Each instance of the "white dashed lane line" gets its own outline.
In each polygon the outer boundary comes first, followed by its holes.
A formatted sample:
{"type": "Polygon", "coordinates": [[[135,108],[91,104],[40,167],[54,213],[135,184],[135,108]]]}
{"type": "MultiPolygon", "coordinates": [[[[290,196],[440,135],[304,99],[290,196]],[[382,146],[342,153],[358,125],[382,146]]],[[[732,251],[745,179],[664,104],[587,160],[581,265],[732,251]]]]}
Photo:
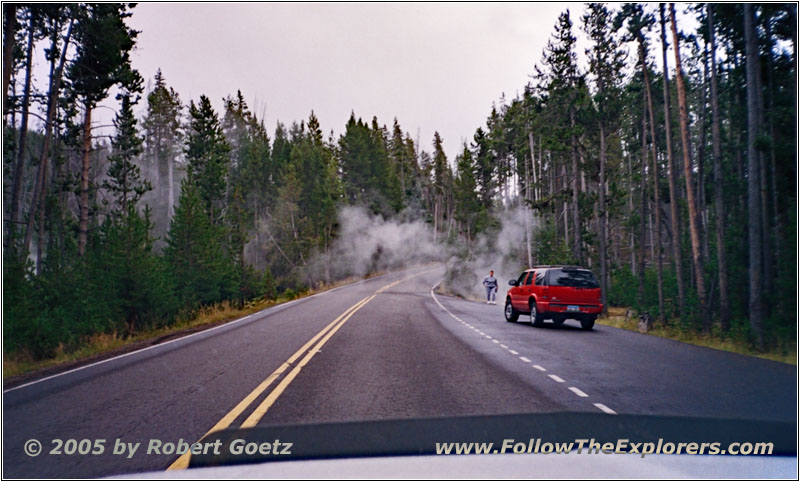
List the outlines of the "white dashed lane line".
{"type": "Polygon", "coordinates": [[[584,392],[576,387],[569,387],[569,390],[576,394],[577,396],[585,398],[589,396],[584,392]]]}
{"type": "Polygon", "coordinates": [[[605,405],[601,403],[594,403],[593,405],[602,411],[608,414],[616,414],[616,412],[605,405]]]}
{"type": "MultiPolygon", "coordinates": [[[[513,355],[517,356],[522,361],[526,363],[531,363],[530,359],[524,356],[518,356],[519,352],[510,348],[506,345],[501,343],[496,339],[470,324],[460,318],[452,313],[438,301],[434,293],[435,285],[431,290],[431,296],[438,305],[452,317],[477,333],[503,348],[513,355]]],[[[607,406],[601,403],[593,403],[593,406],[607,414],[616,414],[616,412],[607,406]]],[[[575,386],[571,386],[567,388],[577,396],[583,398],[587,398],[590,396],[575,386]]],[[[559,383],[565,383],[565,380],[554,374],[549,374],[548,377],[559,383]]],[[[545,368],[537,364],[533,364],[532,367],[542,372],[547,372],[545,368]]]]}

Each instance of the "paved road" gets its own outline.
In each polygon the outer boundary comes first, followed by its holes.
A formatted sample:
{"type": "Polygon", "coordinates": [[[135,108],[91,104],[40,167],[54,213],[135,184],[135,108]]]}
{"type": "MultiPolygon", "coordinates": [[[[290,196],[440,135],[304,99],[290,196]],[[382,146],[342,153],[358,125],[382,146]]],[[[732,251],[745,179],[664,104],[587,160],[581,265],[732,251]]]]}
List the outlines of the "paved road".
{"type": "Polygon", "coordinates": [[[796,421],[796,367],[702,348],[599,325],[585,333],[572,321],[561,327],[532,328],[524,315],[516,325],[504,322],[501,308],[432,294],[431,289],[441,278],[443,269],[426,267],[378,277],[273,308],[220,327],[5,392],[3,396],[3,477],[93,477],[165,469],[176,461],[176,455],[144,454],[151,438],[166,442],[197,441],[213,427],[249,425],[331,422],[470,415],[568,411],[717,417],[796,421]],[[103,455],[49,455],[55,439],[106,439],[103,455]],[[133,457],[111,454],[116,439],[141,445],[133,457]],[[44,454],[29,458],[22,449],[29,438],[44,443],[44,454]]]}

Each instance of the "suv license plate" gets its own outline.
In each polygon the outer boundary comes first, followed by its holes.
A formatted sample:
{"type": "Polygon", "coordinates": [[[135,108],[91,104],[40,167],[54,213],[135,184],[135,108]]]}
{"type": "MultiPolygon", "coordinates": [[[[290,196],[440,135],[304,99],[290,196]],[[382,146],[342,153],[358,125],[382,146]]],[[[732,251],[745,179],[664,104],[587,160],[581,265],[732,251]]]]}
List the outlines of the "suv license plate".
{"type": "Polygon", "coordinates": [[[567,311],[574,312],[580,311],[580,309],[578,305],[568,305],[567,307],[567,311]]]}

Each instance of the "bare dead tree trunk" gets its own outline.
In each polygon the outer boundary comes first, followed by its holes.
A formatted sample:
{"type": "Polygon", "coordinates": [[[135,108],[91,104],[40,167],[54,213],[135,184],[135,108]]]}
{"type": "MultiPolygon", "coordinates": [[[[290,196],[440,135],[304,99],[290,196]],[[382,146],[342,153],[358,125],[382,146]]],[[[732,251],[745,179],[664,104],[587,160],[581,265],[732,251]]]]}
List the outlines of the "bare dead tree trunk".
{"type": "Polygon", "coordinates": [[[714,181],[714,201],[715,207],[718,275],[720,294],[720,317],[723,330],[727,332],[730,327],[730,308],[729,304],[725,238],[725,215],[723,191],[723,183],[720,126],[719,99],[717,81],[716,50],[715,32],[713,21],[713,4],[707,4],[707,19],[710,38],[711,74],[710,78],[711,84],[712,130],[714,181]]]}
{"type": "Polygon", "coordinates": [[[686,99],[686,91],[682,72],[679,48],[679,42],[675,17],[674,3],[670,3],[670,14],[676,66],[676,76],[679,106],[679,115],[684,165],[684,174],[686,185],[686,191],[689,214],[690,235],[697,294],[703,320],[703,330],[706,332],[710,331],[710,320],[707,312],[703,261],[701,249],[701,235],[697,215],[697,206],[692,183],[691,146],[689,137],[688,120],[688,111],[686,99]]]}
{"type": "Polygon", "coordinates": [[[685,292],[681,248],[681,234],[679,222],[678,195],[675,164],[672,149],[671,116],[668,67],[667,60],[667,44],[665,10],[664,4],[660,4],[660,14],[662,49],[663,72],[664,78],[663,86],[665,127],[666,135],[666,148],[669,172],[668,177],[670,200],[670,214],[673,259],[675,266],[678,295],[679,314],[682,319],[685,315],[685,292]]]}

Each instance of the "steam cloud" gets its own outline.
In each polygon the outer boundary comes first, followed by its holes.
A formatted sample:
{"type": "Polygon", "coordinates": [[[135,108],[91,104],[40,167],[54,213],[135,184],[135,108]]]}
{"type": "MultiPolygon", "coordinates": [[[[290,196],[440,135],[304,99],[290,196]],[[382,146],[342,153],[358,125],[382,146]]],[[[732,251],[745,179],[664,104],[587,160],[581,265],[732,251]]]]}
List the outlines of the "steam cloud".
{"type": "Polygon", "coordinates": [[[508,280],[517,278],[523,269],[527,268],[526,237],[526,227],[525,216],[528,216],[532,239],[531,244],[535,243],[534,235],[538,223],[533,220],[529,209],[512,208],[504,210],[494,215],[499,222],[499,230],[491,230],[480,235],[474,243],[470,253],[465,253],[463,249],[453,254],[448,258],[444,284],[450,292],[468,299],[485,300],[486,294],[482,281],[488,275],[490,270],[494,270],[494,275],[498,282],[497,300],[502,303],[508,290],[508,280]]]}
{"type": "MultiPolygon", "coordinates": [[[[329,253],[320,253],[309,263],[308,272],[311,280],[340,279],[350,276],[362,276],[379,271],[398,269],[418,264],[436,261],[445,263],[446,269],[444,284],[448,291],[468,299],[485,300],[485,290],[482,284],[483,279],[493,269],[499,282],[497,297],[502,302],[508,287],[507,280],[517,277],[527,263],[526,246],[526,225],[524,216],[531,216],[530,211],[514,208],[504,210],[494,216],[499,222],[499,227],[489,230],[472,241],[468,247],[462,240],[454,243],[434,243],[433,231],[429,224],[419,220],[385,219],[379,215],[373,215],[359,207],[344,207],[339,211],[340,233],[329,253]]],[[[536,223],[530,222],[531,231],[535,231],[536,223]]]]}

